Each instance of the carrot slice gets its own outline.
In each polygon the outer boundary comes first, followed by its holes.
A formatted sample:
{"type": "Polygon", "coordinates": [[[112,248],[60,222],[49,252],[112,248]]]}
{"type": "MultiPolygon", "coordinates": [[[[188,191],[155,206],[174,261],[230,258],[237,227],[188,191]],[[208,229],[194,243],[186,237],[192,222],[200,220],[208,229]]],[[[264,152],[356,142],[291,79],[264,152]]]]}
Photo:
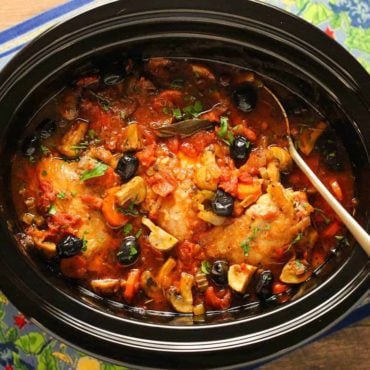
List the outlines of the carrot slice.
{"type": "Polygon", "coordinates": [[[102,207],[102,212],[105,219],[110,226],[115,227],[120,227],[124,225],[128,222],[128,217],[122,213],[118,211],[115,202],[115,196],[116,192],[121,188],[119,187],[114,187],[107,190],[106,195],[103,200],[102,207]]]}
{"type": "Polygon", "coordinates": [[[336,198],[340,201],[344,200],[343,199],[343,193],[341,188],[337,180],[332,180],[330,184],[332,190],[336,198]]]}
{"type": "Polygon", "coordinates": [[[133,269],[129,272],[125,287],[124,296],[124,297],[127,302],[131,302],[139,288],[140,269],[133,269]]]}

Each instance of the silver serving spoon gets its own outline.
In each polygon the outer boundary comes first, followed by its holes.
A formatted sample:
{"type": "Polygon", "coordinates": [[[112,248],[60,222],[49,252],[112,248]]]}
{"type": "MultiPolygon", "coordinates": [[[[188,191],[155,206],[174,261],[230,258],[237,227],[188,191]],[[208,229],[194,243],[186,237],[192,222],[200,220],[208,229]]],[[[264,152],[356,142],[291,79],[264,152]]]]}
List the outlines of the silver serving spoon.
{"type": "Polygon", "coordinates": [[[316,189],[326,201],[353,236],[370,258],[370,236],[365,230],[354,218],[340,203],[332,194],[305,162],[295,147],[291,136],[289,120],[284,108],[279,100],[271,90],[264,86],[263,88],[269,93],[279,106],[284,117],[286,125],[288,144],[288,149],[291,156],[294,161],[301,170],[307,177],[316,189]]]}

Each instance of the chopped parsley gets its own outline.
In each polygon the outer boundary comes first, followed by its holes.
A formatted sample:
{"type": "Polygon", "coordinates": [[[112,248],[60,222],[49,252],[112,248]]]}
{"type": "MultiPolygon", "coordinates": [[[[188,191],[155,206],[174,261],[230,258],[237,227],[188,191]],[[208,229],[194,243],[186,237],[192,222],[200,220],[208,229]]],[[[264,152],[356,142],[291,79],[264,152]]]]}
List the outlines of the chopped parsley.
{"type": "Polygon", "coordinates": [[[143,231],[142,230],[141,228],[136,232],[135,237],[137,239],[141,236],[143,231]]]}
{"type": "Polygon", "coordinates": [[[132,232],[133,228],[132,224],[128,223],[126,224],[125,224],[123,228],[123,232],[125,235],[129,235],[132,232]]]}
{"type": "Polygon", "coordinates": [[[224,116],[221,116],[220,119],[220,128],[218,132],[217,131],[217,136],[223,140],[227,145],[231,145],[232,144],[234,140],[234,136],[232,132],[229,128],[229,118],[224,116]]]}
{"type": "Polygon", "coordinates": [[[47,176],[48,172],[46,170],[42,170],[41,175],[43,176],[47,176]]]}
{"type": "Polygon", "coordinates": [[[138,251],[136,247],[134,246],[130,246],[129,256],[131,257],[132,256],[136,256],[138,253],[138,251]]]}
{"type": "Polygon", "coordinates": [[[171,114],[170,113],[170,111],[168,107],[166,105],[164,108],[163,106],[162,112],[167,115],[171,114]]]}
{"type": "Polygon", "coordinates": [[[88,240],[83,237],[82,242],[82,249],[80,250],[85,251],[87,250],[88,240]]]}
{"type": "Polygon", "coordinates": [[[137,217],[139,213],[135,206],[135,203],[131,201],[126,208],[119,207],[118,210],[125,215],[130,216],[137,217]]]}
{"type": "Polygon", "coordinates": [[[211,270],[211,265],[210,261],[204,260],[201,263],[201,271],[205,274],[210,274],[211,270]]]}
{"type": "Polygon", "coordinates": [[[183,116],[180,108],[174,108],[172,111],[172,113],[175,119],[176,118],[178,120],[182,119],[183,116]]]}
{"type": "Polygon", "coordinates": [[[291,244],[293,245],[297,243],[301,240],[302,240],[304,234],[302,233],[304,232],[299,232],[292,242],[291,244]]]}
{"type": "Polygon", "coordinates": [[[52,204],[49,209],[48,212],[49,215],[54,215],[58,212],[57,211],[55,204],[52,204]]]}
{"type": "Polygon", "coordinates": [[[96,167],[91,170],[86,171],[81,174],[80,176],[80,180],[83,181],[89,180],[89,179],[102,176],[103,175],[104,175],[107,170],[109,166],[103,163],[99,162],[96,167]]]}
{"type": "Polygon", "coordinates": [[[97,136],[96,132],[94,131],[96,130],[90,129],[88,131],[88,135],[90,139],[95,139],[97,136]]]}
{"type": "Polygon", "coordinates": [[[57,194],[57,198],[60,199],[65,199],[66,195],[66,193],[64,192],[60,192],[57,194]]]}
{"type": "Polygon", "coordinates": [[[49,148],[41,144],[40,147],[41,151],[43,155],[48,155],[50,152],[49,148]]]}
{"type": "Polygon", "coordinates": [[[268,231],[271,227],[271,225],[266,225],[263,227],[253,227],[252,230],[251,235],[246,238],[240,245],[240,246],[243,250],[245,256],[247,256],[249,254],[250,250],[250,242],[254,240],[256,238],[257,234],[264,231],[268,231]]]}
{"type": "Polygon", "coordinates": [[[70,146],[70,149],[80,151],[78,150],[83,150],[87,148],[89,144],[87,141],[83,141],[83,142],[78,143],[80,144],[70,146]]]}
{"type": "Polygon", "coordinates": [[[171,83],[171,85],[170,83],[171,88],[176,89],[182,89],[184,85],[184,80],[182,79],[174,79],[171,83]]]}

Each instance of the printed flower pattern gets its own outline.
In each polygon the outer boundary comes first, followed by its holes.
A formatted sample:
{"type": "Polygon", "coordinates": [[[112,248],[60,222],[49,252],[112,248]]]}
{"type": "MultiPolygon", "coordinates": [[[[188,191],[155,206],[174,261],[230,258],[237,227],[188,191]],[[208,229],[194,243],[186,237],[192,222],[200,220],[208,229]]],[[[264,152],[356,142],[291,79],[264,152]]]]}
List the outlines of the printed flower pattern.
{"type": "MultiPolygon", "coordinates": [[[[0,369],[9,370],[123,370],[128,368],[101,362],[59,342],[30,322],[10,304],[5,296],[0,291],[0,369]]],[[[317,26],[330,37],[347,47],[365,68],[370,72],[370,1],[366,0],[261,0],[270,4],[278,6],[299,16],[317,26]]]]}

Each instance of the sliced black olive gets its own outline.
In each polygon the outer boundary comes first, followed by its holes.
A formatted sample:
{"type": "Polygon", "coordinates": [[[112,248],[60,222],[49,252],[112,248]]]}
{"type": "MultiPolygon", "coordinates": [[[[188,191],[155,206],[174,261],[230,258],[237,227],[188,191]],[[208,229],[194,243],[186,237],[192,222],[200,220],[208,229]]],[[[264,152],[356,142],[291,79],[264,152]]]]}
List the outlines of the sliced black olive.
{"type": "Polygon", "coordinates": [[[25,138],[22,144],[22,149],[21,147],[22,152],[24,155],[29,157],[33,156],[36,152],[39,146],[39,137],[37,136],[30,136],[25,138]]]}
{"type": "Polygon", "coordinates": [[[211,277],[215,284],[220,285],[226,285],[228,282],[228,272],[229,266],[227,262],[222,260],[218,260],[220,261],[215,261],[212,266],[211,273],[211,277]]]}
{"type": "Polygon", "coordinates": [[[257,281],[255,289],[256,293],[256,294],[260,299],[265,300],[269,299],[272,295],[272,291],[273,277],[272,272],[269,270],[264,270],[259,273],[257,277],[257,281]]]}
{"type": "Polygon", "coordinates": [[[237,86],[232,95],[233,100],[235,103],[238,109],[246,113],[252,111],[256,107],[257,101],[257,88],[253,84],[245,82],[237,86]]]}
{"type": "Polygon", "coordinates": [[[211,206],[214,213],[220,216],[231,216],[233,212],[234,206],[234,199],[230,194],[226,192],[221,189],[217,189],[215,196],[215,197],[212,201],[211,206]]]}
{"type": "Polygon", "coordinates": [[[128,236],[123,239],[123,240],[121,245],[117,253],[117,258],[119,263],[125,265],[130,265],[132,264],[138,259],[140,251],[140,248],[139,244],[137,240],[134,236],[128,236]]]}
{"type": "Polygon", "coordinates": [[[58,242],[56,247],[58,256],[62,258],[66,258],[71,257],[77,254],[82,250],[83,246],[83,240],[75,236],[71,235],[67,235],[67,236],[62,239],[62,240],[58,242]]]}
{"type": "Polygon", "coordinates": [[[37,130],[39,133],[39,138],[43,140],[48,138],[54,133],[56,129],[56,125],[55,120],[47,118],[48,119],[44,119],[39,125],[37,129],[37,130]]]}
{"type": "Polygon", "coordinates": [[[237,167],[239,167],[244,164],[247,160],[251,151],[252,147],[251,143],[243,136],[238,135],[240,136],[236,136],[233,142],[230,147],[230,155],[233,159],[237,167]]]}
{"type": "Polygon", "coordinates": [[[136,173],[139,165],[139,161],[135,156],[134,154],[130,153],[125,153],[120,159],[116,167],[115,172],[119,174],[122,180],[122,181],[126,182],[128,181],[135,176],[136,173]]]}

